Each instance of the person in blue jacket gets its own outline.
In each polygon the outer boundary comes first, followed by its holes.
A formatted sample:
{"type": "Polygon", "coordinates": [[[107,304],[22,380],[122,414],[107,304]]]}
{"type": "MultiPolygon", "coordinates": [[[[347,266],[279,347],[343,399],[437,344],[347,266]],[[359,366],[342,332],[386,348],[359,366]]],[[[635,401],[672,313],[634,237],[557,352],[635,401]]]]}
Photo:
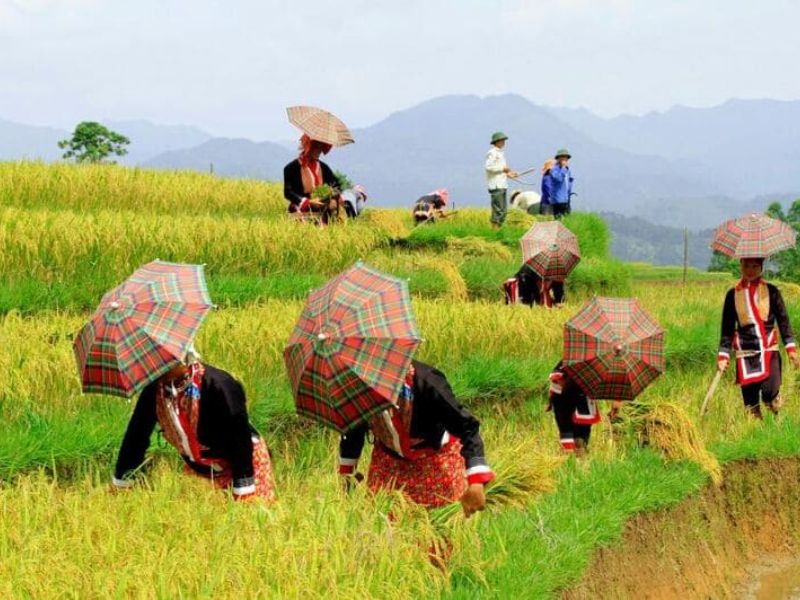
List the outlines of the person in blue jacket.
{"type": "Polygon", "coordinates": [[[552,166],[549,173],[549,177],[551,184],[551,193],[550,200],[555,218],[558,219],[562,216],[571,212],[571,207],[570,203],[574,179],[572,175],[568,164],[571,157],[567,149],[559,149],[555,156],[556,163],[552,166]]]}

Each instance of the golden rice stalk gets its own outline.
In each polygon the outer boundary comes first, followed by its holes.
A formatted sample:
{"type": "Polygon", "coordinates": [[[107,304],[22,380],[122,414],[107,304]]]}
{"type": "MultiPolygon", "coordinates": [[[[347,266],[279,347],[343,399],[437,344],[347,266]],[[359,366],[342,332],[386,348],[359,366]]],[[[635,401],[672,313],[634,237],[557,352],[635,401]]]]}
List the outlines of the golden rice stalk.
{"type": "Polygon", "coordinates": [[[447,244],[448,250],[463,257],[475,257],[488,258],[506,261],[510,261],[513,257],[511,250],[507,247],[497,242],[493,242],[477,236],[468,236],[463,238],[455,237],[447,237],[447,244]]]}
{"type": "Polygon", "coordinates": [[[715,485],[719,485],[722,480],[722,472],[721,467],[716,457],[707,450],[701,436],[694,423],[680,406],[670,402],[662,402],[649,406],[641,418],[642,432],[649,444],[660,452],[668,460],[688,460],[696,463],[710,476],[715,485]]]}

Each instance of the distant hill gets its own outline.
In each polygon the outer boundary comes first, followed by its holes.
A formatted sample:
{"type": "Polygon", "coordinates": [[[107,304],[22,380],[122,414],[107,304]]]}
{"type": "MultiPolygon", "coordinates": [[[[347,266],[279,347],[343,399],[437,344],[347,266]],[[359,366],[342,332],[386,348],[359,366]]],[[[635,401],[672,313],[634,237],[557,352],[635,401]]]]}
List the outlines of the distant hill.
{"type": "Polygon", "coordinates": [[[216,174],[223,176],[253,178],[269,180],[281,180],[284,166],[296,153],[276,144],[268,142],[257,143],[246,139],[213,138],[193,148],[174,150],[163,153],[141,164],[146,167],[166,169],[182,169],[209,172],[212,167],[216,174]]]}
{"type": "Polygon", "coordinates": [[[57,146],[58,141],[66,137],[67,132],[56,128],[19,124],[10,121],[0,120],[0,160],[39,159],[48,161],[60,158],[62,152],[57,146]]]}
{"type": "Polygon", "coordinates": [[[119,161],[122,164],[136,165],[144,162],[162,153],[178,149],[197,146],[211,139],[212,135],[195,127],[182,125],[163,125],[141,120],[130,120],[126,121],[102,121],[105,125],[129,138],[132,142],[128,147],[128,154],[119,161]]]}
{"type": "Polygon", "coordinates": [[[684,161],[692,173],[701,172],[703,180],[711,184],[723,194],[739,198],[767,194],[800,193],[800,124],[800,101],[756,100],[734,100],[709,108],[693,108],[678,106],[663,112],[653,112],[640,116],[625,115],[606,120],[582,109],[550,109],[554,115],[600,143],[638,154],[655,155],[676,161],[684,161]]]}
{"type": "MultiPolygon", "coordinates": [[[[612,234],[611,252],[614,257],[625,261],[646,262],[658,265],[683,265],[684,229],[653,224],[638,217],[629,217],[613,213],[601,213],[612,234]]],[[[689,265],[704,270],[708,268],[712,254],[709,246],[715,229],[707,229],[697,232],[693,231],[689,233],[688,259],[689,265]]]]}

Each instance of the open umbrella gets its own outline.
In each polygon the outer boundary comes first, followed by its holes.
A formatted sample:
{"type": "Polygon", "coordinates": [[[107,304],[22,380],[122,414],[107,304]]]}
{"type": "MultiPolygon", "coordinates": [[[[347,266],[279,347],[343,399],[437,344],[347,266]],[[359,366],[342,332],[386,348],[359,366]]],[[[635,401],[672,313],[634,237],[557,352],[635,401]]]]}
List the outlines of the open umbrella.
{"type": "Polygon", "coordinates": [[[544,279],[563,280],[580,260],[580,250],[577,237],[559,221],[535,223],[520,240],[524,262],[544,279]]]}
{"type": "Polygon", "coordinates": [[[716,231],[710,248],[734,258],[766,258],[778,252],[795,247],[796,241],[796,233],[790,225],[781,221],[762,214],[755,213],[746,216],[726,221],[716,231]]]}
{"type": "Polygon", "coordinates": [[[296,404],[298,414],[312,418],[340,432],[345,432],[395,403],[410,367],[412,356],[421,341],[412,311],[407,283],[359,263],[310,294],[303,312],[284,351],[284,357],[296,404]]]}
{"type": "Polygon", "coordinates": [[[331,113],[322,109],[310,106],[294,106],[287,109],[289,121],[314,140],[337,146],[343,146],[354,142],[352,135],[343,121],[331,113]]]}
{"type": "Polygon", "coordinates": [[[80,331],[73,346],[84,392],[130,397],[181,362],[189,348],[205,316],[213,306],[207,291],[202,266],[154,261],[138,269],[123,283],[106,294],[91,319],[80,331]]]}
{"type": "Polygon", "coordinates": [[[636,299],[620,299],[595,297],[565,324],[563,366],[567,375],[575,381],[589,397],[597,399],[632,400],[665,369],[663,345],[664,333],[660,326],[639,304],[636,299]]]}

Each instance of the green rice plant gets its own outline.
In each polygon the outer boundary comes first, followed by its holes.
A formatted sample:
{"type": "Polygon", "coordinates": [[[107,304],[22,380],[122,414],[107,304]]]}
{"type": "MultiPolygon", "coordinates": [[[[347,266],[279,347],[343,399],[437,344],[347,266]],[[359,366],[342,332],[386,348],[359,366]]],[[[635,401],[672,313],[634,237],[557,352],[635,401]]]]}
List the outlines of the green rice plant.
{"type": "Polygon", "coordinates": [[[564,217],[560,222],[578,237],[581,251],[582,259],[604,259],[609,257],[611,235],[606,223],[600,216],[593,213],[575,212],[564,217]]]}

